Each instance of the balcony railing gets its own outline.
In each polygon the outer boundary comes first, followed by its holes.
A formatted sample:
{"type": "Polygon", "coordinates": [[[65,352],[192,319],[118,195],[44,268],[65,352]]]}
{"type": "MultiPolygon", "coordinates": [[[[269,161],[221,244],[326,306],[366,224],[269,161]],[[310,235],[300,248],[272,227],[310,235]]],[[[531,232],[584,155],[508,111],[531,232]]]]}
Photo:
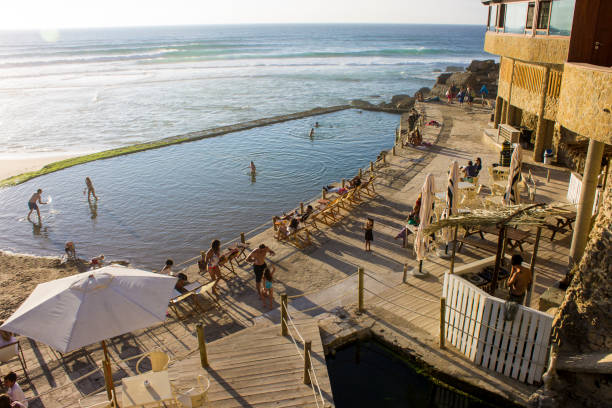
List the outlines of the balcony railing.
{"type": "Polygon", "coordinates": [[[548,84],[547,91],[547,96],[554,98],[559,98],[562,80],[562,72],[555,70],[551,70],[549,74],[548,84]]]}

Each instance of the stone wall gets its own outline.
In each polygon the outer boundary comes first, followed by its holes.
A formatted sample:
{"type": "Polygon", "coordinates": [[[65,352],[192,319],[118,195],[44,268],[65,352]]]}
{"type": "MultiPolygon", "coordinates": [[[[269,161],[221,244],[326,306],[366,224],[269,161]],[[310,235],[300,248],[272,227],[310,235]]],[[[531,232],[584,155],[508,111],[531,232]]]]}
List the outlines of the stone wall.
{"type": "Polygon", "coordinates": [[[597,67],[586,64],[567,63],[564,69],[557,120],[561,125],[570,130],[586,137],[600,141],[607,144],[612,144],[612,68],[597,67]]]}
{"type": "Polygon", "coordinates": [[[484,50],[490,53],[529,62],[552,64],[563,64],[567,59],[569,48],[569,37],[565,38],[541,36],[537,37],[487,32],[485,36],[484,50]]]}
{"type": "MultiPolygon", "coordinates": [[[[559,346],[559,354],[570,355],[589,353],[612,353],[612,189],[609,182],[601,209],[591,232],[589,241],[582,260],[573,270],[574,277],[563,302],[553,323],[559,346]]],[[[584,374],[559,371],[557,380],[553,386],[557,394],[557,406],[609,407],[612,400],[612,385],[609,374],[584,374]]]]}

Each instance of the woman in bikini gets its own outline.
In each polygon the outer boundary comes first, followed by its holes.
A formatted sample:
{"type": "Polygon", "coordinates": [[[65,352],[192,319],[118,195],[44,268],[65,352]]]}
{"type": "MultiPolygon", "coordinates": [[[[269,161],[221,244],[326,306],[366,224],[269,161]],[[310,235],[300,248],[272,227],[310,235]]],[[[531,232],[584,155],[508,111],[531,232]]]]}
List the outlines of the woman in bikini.
{"type": "Polygon", "coordinates": [[[213,294],[218,297],[217,287],[219,280],[223,279],[220,270],[220,266],[219,264],[221,260],[220,251],[220,241],[216,239],[212,241],[211,246],[206,255],[205,260],[209,274],[210,274],[211,280],[214,280],[215,282],[212,288],[213,294]]]}

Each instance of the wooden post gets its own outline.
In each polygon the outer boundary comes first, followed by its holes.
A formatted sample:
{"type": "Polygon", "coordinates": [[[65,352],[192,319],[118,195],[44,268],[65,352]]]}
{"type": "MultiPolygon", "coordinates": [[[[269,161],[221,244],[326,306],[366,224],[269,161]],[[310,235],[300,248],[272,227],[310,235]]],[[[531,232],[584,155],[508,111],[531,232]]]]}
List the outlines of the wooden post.
{"type": "Polygon", "coordinates": [[[395,144],[392,148],[392,155],[395,156],[396,156],[396,148],[395,144]]]}
{"type": "Polygon", "coordinates": [[[303,214],[304,212],[304,203],[302,202],[300,202],[300,213],[303,214]]]}
{"type": "Polygon", "coordinates": [[[458,230],[459,226],[457,225],[455,228],[453,242],[453,248],[451,257],[450,272],[448,273],[453,274],[454,272],[454,268],[456,252],[457,244],[457,240],[458,230]]]}
{"type": "Polygon", "coordinates": [[[283,336],[287,336],[288,334],[287,319],[288,321],[287,308],[287,296],[285,293],[281,294],[281,335],[283,336]]]}
{"type": "Polygon", "coordinates": [[[245,244],[246,243],[245,238],[245,234],[246,233],[242,232],[240,234],[240,240],[242,244],[245,244]]]}
{"type": "Polygon", "coordinates": [[[326,191],[324,187],[322,190],[322,199],[325,200],[326,198],[326,191]]]}
{"type": "Polygon", "coordinates": [[[362,178],[363,176],[363,171],[361,167],[359,170],[358,176],[359,174],[359,178],[362,178]]]}
{"type": "Polygon", "coordinates": [[[405,283],[407,282],[407,278],[408,264],[406,263],[404,263],[403,270],[403,283],[405,283]]]}
{"type": "Polygon", "coordinates": [[[374,171],[374,164],[371,160],[370,162],[370,172],[373,173],[374,171]]]}
{"type": "Polygon", "coordinates": [[[342,188],[345,188],[345,180],[346,179],[342,178],[341,183],[342,188]]]}
{"type": "Polygon", "coordinates": [[[364,310],[364,298],[363,294],[364,290],[364,268],[359,266],[358,271],[358,310],[361,314],[364,310]]]}
{"type": "Polygon", "coordinates": [[[386,163],[386,153],[385,151],[382,155],[382,162],[385,163],[386,163]]]}
{"type": "Polygon", "coordinates": [[[440,333],[439,344],[441,349],[445,349],[445,318],[446,302],[446,298],[441,296],[440,301],[440,333]]]}
{"type": "Polygon", "coordinates": [[[491,283],[491,288],[489,294],[493,295],[495,292],[501,264],[503,251],[503,247],[505,243],[505,231],[506,225],[501,225],[500,229],[496,254],[495,265],[491,283]]]}
{"type": "Polygon", "coordinates": [[[533,251],[530,263],[530,270],[532,278],[531,282],[527,296],[525,300],[525,306],[530,307],[533,291],[535,284],[536,279],[534,268],[535,270],[535,264],[537,256],[537,253],[539,245],[539,239],[540,241],[542,227],[538,225],[538,227],[534,244],[533,251]]]}
{"type": "Polygon", "coordinates": [[[548,169],[547,172],[547,177],[546,179],[548,184],[550,181],[550,169],[548,169]]]}
{"type": "Polygon", "coordinates": [[[275,217],[272,218],[272,222],[273,230],[276,231],[277,231],[277,226],[275,222],[275,217]]]}
{"type": "Polygon", "coordinates": [[[200,354],[201,364],[203,368],[205,368],[209,366],[206,347],[204,332],[204,328],[202,324],[198,324],[196,327],[200,354]]]}
{"type": "Polygon", "coordinates": [[[311,379],[309,370],[311,369],[311,358],[310,354],[311,350],[311,342],[310,340],[305,342],[304,349],[304,376],[303,380],[304,384],[309,385],[311,384],[311,379]]]}

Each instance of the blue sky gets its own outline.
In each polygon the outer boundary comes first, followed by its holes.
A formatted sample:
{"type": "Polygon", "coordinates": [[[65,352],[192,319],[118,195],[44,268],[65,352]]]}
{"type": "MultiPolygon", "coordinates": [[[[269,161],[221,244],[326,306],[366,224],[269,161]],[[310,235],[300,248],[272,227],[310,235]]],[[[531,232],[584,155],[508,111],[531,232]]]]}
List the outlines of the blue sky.
{"type": "Polygon", "coordinates": [[[427,23],[450,24],[485,24],[487,10],[478,0],[278,0],[62,0],[5,0],[0,8],[0,29],[21,29],[132,26],[201,24],[283,23],[427,23]]]}

